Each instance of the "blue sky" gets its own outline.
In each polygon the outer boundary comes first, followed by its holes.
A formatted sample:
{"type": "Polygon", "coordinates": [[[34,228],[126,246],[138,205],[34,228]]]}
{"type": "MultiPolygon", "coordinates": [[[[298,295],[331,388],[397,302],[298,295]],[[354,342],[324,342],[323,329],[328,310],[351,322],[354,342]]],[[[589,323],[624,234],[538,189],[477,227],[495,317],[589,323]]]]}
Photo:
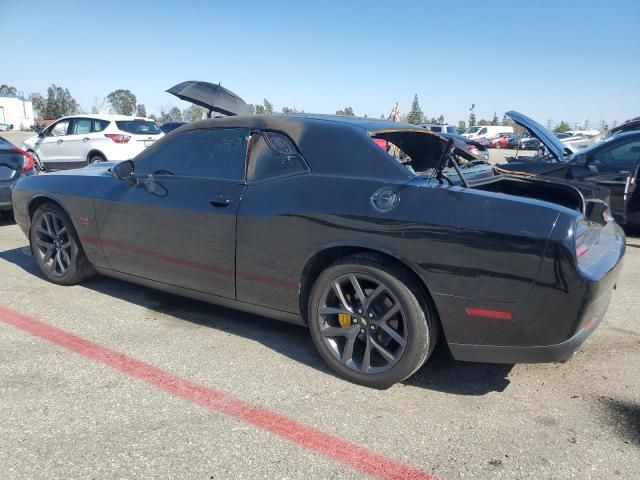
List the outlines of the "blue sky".
{"type": "Polygon", "coordinates": [[[51,83],[67,87],[85,110],[117,88],[130,88],[151,114],[170,104],[184,108],[188,105],[164,92],[179,81],[195,79],[222,83],[252,104],[267,98],[279,109],[286,105],[311,112],[331,113],[350,105],[358,115],[386,116],[396,100],[405,114],[409,110],[414,93],[418,94],[422,108],[429,117],[444,114],[448,121],[467,120],[469,104],[475,103],[478,120],[513,108],[544,122],[589,120],[593,126],[601,121],[620,121],[640,114],[640,1],[476,1],[319,1],[134,1],[85,2],[12,0],[0,0],[0,37],[3,43],[0,82],[12,85],[25,93],[44,92],[51,83]]]}

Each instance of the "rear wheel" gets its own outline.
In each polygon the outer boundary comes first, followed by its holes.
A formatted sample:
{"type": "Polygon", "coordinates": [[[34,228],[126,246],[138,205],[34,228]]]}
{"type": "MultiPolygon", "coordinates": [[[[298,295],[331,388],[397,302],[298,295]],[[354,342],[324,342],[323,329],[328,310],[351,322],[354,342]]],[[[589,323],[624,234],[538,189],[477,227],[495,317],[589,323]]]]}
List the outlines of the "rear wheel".
{"type": "Polygon", "coordinates": [[[432,351],[437,339],[437,325],[435,314],[428,302],[420,293],[420,287],[405,270],[374,255],[356,255],[335,262],[320,274],[311,291],[308,308],[308,322],[313,340],[320,354],[331,367],[342,376],[356,383],[376,388],[386,388],[409,377],[424,363],[432,351]]]}
{"type": "Polygon", "coordinates": [[[103,155],[95,153],[89,156],[87,163],[89,165],[91,165],[95,163],[104,162],[106,161],[106,159],[103,155]]]}
{"type": "Polygon", "coordinates": [[[41,270],[50,281],[63,285],[70,285],[75,284],[91,276],[94,272],[81,247],[72,223],[64,211],[58,206],[52,203],[45,203],[39,207],[33,215],[30,234],[31,249],[41,270]]]}

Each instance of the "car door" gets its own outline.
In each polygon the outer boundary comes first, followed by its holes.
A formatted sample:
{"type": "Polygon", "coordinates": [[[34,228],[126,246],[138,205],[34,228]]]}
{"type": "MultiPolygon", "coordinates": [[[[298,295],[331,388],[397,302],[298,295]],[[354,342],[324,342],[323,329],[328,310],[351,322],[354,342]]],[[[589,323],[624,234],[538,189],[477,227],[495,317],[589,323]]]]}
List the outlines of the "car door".
{"type": "Polygon", "coordinates": [[[136,185],[132,186],[115,178],[97,193],[96,214],[103,251],[112,269],[129,274],[189,289],[235,299],[235,278],[236,218],[242,193],[245,187],[244,175],[246,151],[249,130],[240,128],[194,129],[174,135],[146,150],[134,159],[136,185]]]}
{"type": "Polygon", "coordinates": [[[80,165],[84,165],[87,160],[87,156],[91,147],[91,140],[93,119],[80,117],[72,119],[68,134],[64,140],[64,148],[68,156],[67,161],[80,165]]]}
{"type": "Polygon", "coordinates": [[[66,160],[65,146],[64,144],[70,125],[70,119],[62,119],[48,127],[43,133],[43,136],[39,138],[35,149],[41,161],[49,168],[59,168],[63,167],[66,160]]]}
{"type": "Polygon", "coordinates": [[[571,166],[571,175],[573,179],[595,183],[610,190],[610,206],[613,214],[623,222],[626,220],[628,203],[633,195],[637,184],[638,170],[640,163],[640,138],[636,137],[625,141],[607,144],[590,152],[580,165],[571,166]]]}

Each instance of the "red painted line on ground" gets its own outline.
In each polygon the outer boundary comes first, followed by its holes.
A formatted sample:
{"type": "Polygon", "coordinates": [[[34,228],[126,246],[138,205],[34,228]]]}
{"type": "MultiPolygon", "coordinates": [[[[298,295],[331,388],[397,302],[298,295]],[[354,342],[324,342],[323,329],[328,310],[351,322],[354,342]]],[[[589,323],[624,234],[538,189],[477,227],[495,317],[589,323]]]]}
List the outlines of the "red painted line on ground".
{"type": "Polygon", "coordinates": [[[161,390],[197,404],[212,411],[222,413],[290,441],[378,479],[436,480],[436,477],[423,471],[391,459],[355,444],[259,406],[255,406],[220,391],[214,390],[172,374],[159,368],[80,337],[47,323],[0,306],[0,321],[116,370],[128,376],[145,382],[161,390]]]}

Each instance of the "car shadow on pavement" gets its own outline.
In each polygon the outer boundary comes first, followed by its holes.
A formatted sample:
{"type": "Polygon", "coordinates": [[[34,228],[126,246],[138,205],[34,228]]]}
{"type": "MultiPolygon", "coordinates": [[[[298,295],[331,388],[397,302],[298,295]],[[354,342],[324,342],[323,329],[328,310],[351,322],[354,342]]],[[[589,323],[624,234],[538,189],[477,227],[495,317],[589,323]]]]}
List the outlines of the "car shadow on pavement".
{"type": "Polygon", "coordinates": [[[0,227],[11,225],[14,225],[15,223],[13,216],[2,213],[1,215],[0,213],[0,227]]]}
{"type": "MultiPolygon", "coordinates": [[[[306,328],[227,308],[213,305],[103,276],[96,276],[81,285],[86,288],[148,309],[150,315],[166,315],[255,341],[289,358],[330,375],[336,376],[317,353],[306,328]]],[[[410,386],[459,395],[470,396],[484,395],[493,391],[501,392],[509,385],[508,374],[513,366],[459,362],[454,360],[444,342],[439,342],[429,361],[403,384],[410,386]]],[[[40,278],[44,278],[34,259],[25,253],[23,247],[0,252],[0,261],[7,261],[40,278]]]]}

